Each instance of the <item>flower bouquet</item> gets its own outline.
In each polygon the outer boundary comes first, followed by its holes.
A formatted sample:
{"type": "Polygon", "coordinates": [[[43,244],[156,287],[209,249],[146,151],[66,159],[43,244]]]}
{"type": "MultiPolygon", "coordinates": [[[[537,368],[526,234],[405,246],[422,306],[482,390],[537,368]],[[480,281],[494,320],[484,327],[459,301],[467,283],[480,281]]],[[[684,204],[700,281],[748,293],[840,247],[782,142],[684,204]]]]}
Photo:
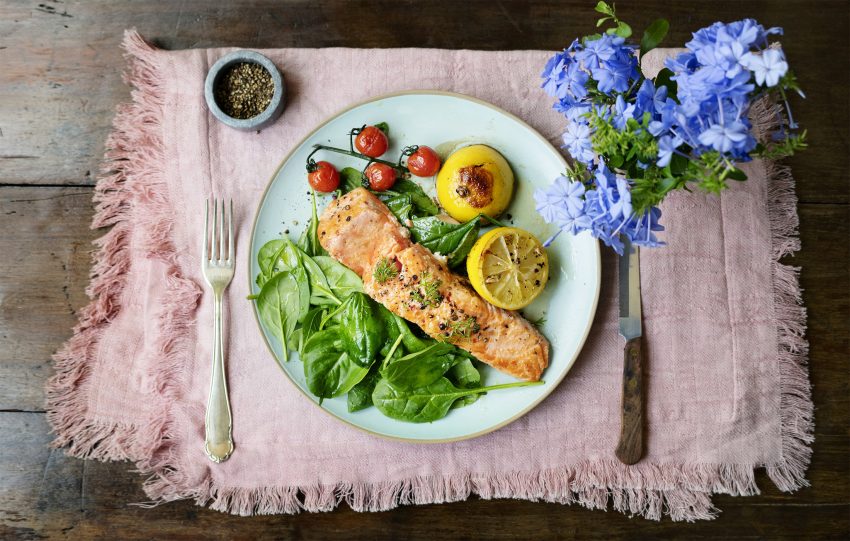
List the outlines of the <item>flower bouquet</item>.
{"type": "Polygon", "coordinates": [[[596,27],[613,24],[606,32],[577,39],[566,49],[552,56],[542,74],[544,91],[558,100],[553,107],[569,120],[562,141],[573,159],[566,172],[545,189],[535,190],[536,209],[546,221],[560,228],[547,244],[563,231],[587,231],[622,255],[624,236],[637,246],[654,247],[664,244],[655,235],[663,229],[659,204],[671,191],[695,186],[715,194],[726,188],[728,180],[743,181],[747,177],[735,164],[759,157],[779,159],[806,147],[805,131],[798,133],[786,96],[791,89],[803,96],[778,44],[770,42],[770,36],[783,34],[781,28],[765,28],[750,18],[727,24],[718,22],[696,32],[683,53],[665,61],[665,67],[652,79],[643,76],[640,60],[663,40],[670,26],[664,18],[654,21],[643,34],[639,47],[625,41],[633,34],[629,25],[618,19],[614,7],[599,1],[595,10],[603,14],[596,27]],[[748,113],[755,100],[769,94],[783,105],[777,112],[777,130],[765,141],[757,141],[748,113]]]}

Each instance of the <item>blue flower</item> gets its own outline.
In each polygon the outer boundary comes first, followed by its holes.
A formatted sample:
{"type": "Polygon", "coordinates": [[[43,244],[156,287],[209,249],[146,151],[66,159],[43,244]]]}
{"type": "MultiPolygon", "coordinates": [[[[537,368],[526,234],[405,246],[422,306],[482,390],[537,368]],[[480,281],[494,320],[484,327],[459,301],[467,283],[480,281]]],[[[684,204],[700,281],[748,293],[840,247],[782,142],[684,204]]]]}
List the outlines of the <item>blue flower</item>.
{"type": "Polygon", "coordinates": [[[602,162],[591,166],[593,188],[586,190],[582,183],[569,181],[565,176],[558,177],[548,188],[536,190],[534,194],[537,209],[546,222],[556,224],[559,230],[543,244],[549,246],[561,232],[566,231],[576,234],[582,231],[587,231],[620,254],[624,253],[624,246],[621,235],[627,237],[635,244],[645,246],[662,246],[653,232],[664,230],[658,222],[661,212],[654,206],[641,216],[634,216],[629,182],[621,176],[616,176],[602,162]]]}
{"type": "Polygon", "coordinates": [[[664,228],[659,222],[662,213],[660,209],[652,206],[649,210],[639,217],[637,217],[630,222],[628,230],[624,232],[629,238],[634,245],[645,247],[659,247],[667,244],[658,240],[654,232],[664,230],[664,228]]]}
{"type": "Polygon", "coordinates": [[[741,122],[733,122],[726,125],[716,124],[711,125],[708,129],[701,133],[698,138],[700,143],[704,145],[709,146],[722,153],[726,153],[738,148],[743,148],[746,144],[749,130],[745,124],[741,122]]]}
{"type": "MultiPolygon", "coordinates": [[[[652,80],[648,79],[645,79],[639,88],[635,96],[635,107],[634,118],[641,118],[644,112],[654,112],[655,108],[655,96],[657,92],[652,80]]],[[[664,95],[666,98],[666,87],[661,86],[664,90],[664,95]]]]}
{"type": "Polygon", "coordinates": [[[773,33],[777,30],[781,33],[781,28],[775,27],[766,32],[763,27],[754,20],[749,18],[727,24],[723,29],[723,35],[718,38],[722,40],[730,39],[739,43],[746,49],[763,42],[766,34],[773,33]]]}
{"type": "Polygon", "coordinates": [[[570,122],[567,127],[566,131],[563,135],[564,147],[568,149],[573,158],[582,162],[588,163],[594,160],[595,156],[593,150],[589,127],[585,124],[578,122],[570,122]]]}
{"type": "Polygon", "coordinates": [[[627,103],[624,99],[622,95],[618,95],[613,108],[612,111],[611,123],[619,130],[623,130],[625,127],[628,120],[634,118],[636,105],[632,103],[627,103]]]}
{"type": "Polygon", "coordinates": [[[631,201],[631,194],[628,181],[624,178],[618,176],[616,179],[616,190],[612,192],[615,194],[615,199],[609,210],[612,221],[620,220],[625,221],[631,217],[633,208],[631,201]]]}
{"type": "Polygon", "coordinates": [[[568,231],[573,235],[577,234],[581,231],[589,229],[591,226],[591,220],[584,210],[584,200],[581,200],[581,206],[578,208],[567,208],[562,218],[556,222],[561,231],[568,231]]]}
{"type": "Polygon", "coordinates": [[[667,97],[667,88],[662,86],[656,92],[654,103],[655,115],[653,120],[651,120],[648,126],[648,130],[652,135],[657,136],[664,132],[668,131],[676,119],[677,103],[672,99],[667,97]]]}
{"type": "Polygon", "coordinates": [[[548,95],[555,97],[559,97],[560,88],[564,84],[566,77],[565,67],[574,60],[565,52],[559,52],[552,56],[548,61],[541,75],[544,81],[541,86],[548,95]]]}
{"type": "Polygon", "coordinates": [[[760,54],[748,53],[742,56],[740,62],[742,65],[754,73],[757,85],[776,86],[781,77],[785,75],[788,69],[788,65],[781,49],[767,49],[760,54]]]}
{"type": "Polygon", "coordinates": [[[579,122],[587,122],[581,117],[590,111],[591,106],[589,102],[582,100],[578,100],[569,95],[554,104],[553,107],[556,111],[560,112],[566,116],[570,121],[579,122]]]}
{"type": "Polygon", "coordinates": [[[691,73],[699,66],[695,56],[692,52],[683,52],[675,57],[665,59],[665,66],[673,72],[676,73],[691,73]]]}
{"type": "Polygon", "coordinates": [[[681,138],[674,136],[666,135],[658,139],[658,146],[659,150],[656,165],[660,167],[666,167],[670,162],[674,152],[683,142],[681,138]]]}
{"type": "Polygon", "coordinates": [[[593,77],[598,83],[598,91],[605,93],[610,93],[611,91],[624,92],[628,90],[631,84],[630,80],[635,70],[634,66],[629,58],[622,58],[616,57],[610,59],[602,65],[591,70],[593,77]]]}
{"type": "Polygon", "coordinates": [[[547,223],[558,223],[566,220],[568,214],[575,215],[583,211],[585,187],[581,182],[574,182],[563,176],[559,176],[548,188],[535,190],[534,195],[537,210],[547,223]]]}
{"type": "Polygon", "coordinates": [[[591,69],[598,68],[601,62],[607,62],[616,52],[618,47],[624,43],[624,38],[611,36],[606,34],[597,39],[585,42],[583,50],[577,52],[575,56],[578,61],[582,62],[585,68],[591,69]]]}
{"type": "Polygon", "coordinates": [[[577,98],[584,98],[587,94],[587,89],[586,87],[589,77],[588,73],[581,69],[578,63],[574,62],[567,67],[566,81],[566,85],[569,91],[577,98]]]}

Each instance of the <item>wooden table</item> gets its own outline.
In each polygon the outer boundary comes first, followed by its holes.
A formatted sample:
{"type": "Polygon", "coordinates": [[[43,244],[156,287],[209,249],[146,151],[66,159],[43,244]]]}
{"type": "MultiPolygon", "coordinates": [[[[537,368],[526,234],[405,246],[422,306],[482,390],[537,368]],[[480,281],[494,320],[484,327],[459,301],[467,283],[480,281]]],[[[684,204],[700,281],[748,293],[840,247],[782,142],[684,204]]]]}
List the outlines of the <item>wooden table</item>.
{"type": "Polygon", "coordinates": [[[0,539],[67,537],[87,539],[222,538],[375,539],[625,537],[846,537],[850,534],[850,390],[848,384],[850,197],[848,186],[850,57],[847,1],[676,2],[659,0],[620,4],[620,15],[638,30],[660,15],[671,20],[670,44],[683,44],[691,31],[714,21],[753,17],[767,26],[784,26],[786,54],[809,98],[793,101],[795,114],[808,129],[812,148],[790,161],[797,179],[803,250],[789,262],[801,266],[805,303],[809,311],[810,366],[817,412],[813,463],[808,474],[813,486],[791,495],[778,492],[762,472],[757,477],[764,494],[749,498],[715,497],[723,512],[717,520],[693,525],[650,521],[562,505],[505,500],[405,507],[390,512],[356,514],[344,506],[332,513],[243,518],[222,515],[182,501],[147,510],[126,504],[145,500],[139,477],[128,463],[109,464],[71,459],[46,446],[51,439],[45,419],[43,382],[52,372],[50,356],[67,338],[86,297],[91,241],[102,232],[90,231],[92,187],[115,105],[129,98],[120,78],[123,62],[119,46],[123,28],[134,26],[166,49],[229,45],[249,47],[424,47],[490,49],[558,49],[591,30],[596,19],[591,2],[441,1],[432,7],[396,0],[373,2],[205,2],[200,0],[112,2],[107,1],[3,0],[0,4],[0,236],[0,433],[4,434],[0,458],[0,539]]]}

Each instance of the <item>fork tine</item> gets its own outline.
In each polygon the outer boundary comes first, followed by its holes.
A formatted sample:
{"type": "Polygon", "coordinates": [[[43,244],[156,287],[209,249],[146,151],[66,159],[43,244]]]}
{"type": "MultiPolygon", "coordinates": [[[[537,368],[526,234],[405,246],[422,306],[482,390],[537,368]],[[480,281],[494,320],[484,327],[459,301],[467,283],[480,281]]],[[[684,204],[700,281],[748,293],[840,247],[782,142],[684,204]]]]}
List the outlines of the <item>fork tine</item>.
{"type": "Polygon", "coordinates": [[[216,261],[218,255],[217,231],[218,213],[218,203],[217,199],[213,199],[213,207],[212,222],[211,227],[210,260],[216,261]]]}
{"type": "Polygon", "coordinates": [[[227,258],[228,262],[232,262],[234,258],[233,237],[234,237],[233,214],[233,201],[231,198],[229,202],[228,229],[228,250],[227,248],[228,257],[227,258]]]}
{"type": "Polygon", "coordinates": [[[203,244],[202,255],[204,264],[209,260],[209,232],[208,228],[209,216],[209,201],[207,198],[205,201],[204,225],[203,244]]]}
{"type": "Polygon", "coordinates": [[[224,224],[226,217],[226,209],[223,198],[221,201],[221,214],[220,219],[217,224],[218,228],[219,247],[218,256],[218,262],[222,264],[225,259],[225,251],[226,247],[225,243],[226,241],[224,233],[224,224]]]}

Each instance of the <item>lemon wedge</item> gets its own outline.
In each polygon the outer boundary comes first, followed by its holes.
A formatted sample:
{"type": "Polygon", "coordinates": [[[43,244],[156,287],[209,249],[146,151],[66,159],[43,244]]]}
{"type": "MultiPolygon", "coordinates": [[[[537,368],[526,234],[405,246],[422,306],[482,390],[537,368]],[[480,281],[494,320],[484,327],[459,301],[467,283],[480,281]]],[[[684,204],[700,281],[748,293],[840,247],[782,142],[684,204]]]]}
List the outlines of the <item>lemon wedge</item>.
{"type": "Polygon", "coordinates": [[[512,197],[514,185],[514,175],[507,161],[499,152],[489,146],[477,144],[461,148],[452,153],[444,163],[438,174],[436,184],[438,198],[441,205],[452,218],[462,222],[469,221],[481,213],[495,218],[506,209],[512,197]]]}
{"type": "Polygon", "coordinates": [[[498,307],[510,310],[518,310],[530,304],[543,290],[548,280],[549,266],[547,253],[538,239],[529,232],[517,228],[507,227],[499,227],[488,232],[477,240],[467,257],[467,271],[472,286],[485,300],[498,307]]]}

